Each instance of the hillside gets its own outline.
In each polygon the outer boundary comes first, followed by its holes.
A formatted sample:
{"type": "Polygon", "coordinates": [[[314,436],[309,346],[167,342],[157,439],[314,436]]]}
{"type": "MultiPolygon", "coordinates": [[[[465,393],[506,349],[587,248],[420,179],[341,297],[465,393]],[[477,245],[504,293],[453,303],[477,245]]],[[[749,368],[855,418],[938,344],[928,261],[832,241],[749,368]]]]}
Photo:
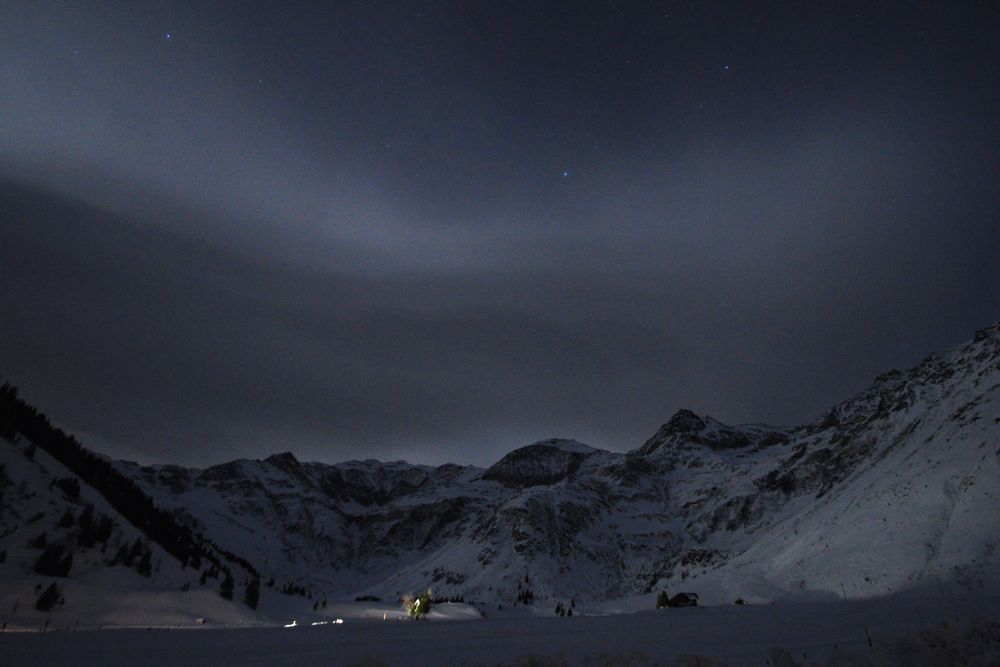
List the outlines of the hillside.
{"type": "Polygon", "coordinates": [[[679,411],[644,444],[623,455],[569,441],[548,440],[515,450],[487,469],[449,465],[435,467],[361,460],[334,465],[300,462],[290,454],[233,462],[204,470],[119,464],[149,495],[224,546],[247,557],[269,576],[333,596],[373,595],[388,597],[430,585],[438,595],[511,603],[529,592],[534,598],[592,600],[638,595],[663,587],[699,590],[706,601],[819,596],[874,596],[944,579],[969,587],[994,586],[1000,528],[1000,330],[993,325],[959,348],[931,356],[912,370],[884,373],[869,389],[832,408],[821,420],[800,427],[730,426],[686,410],[679,411]]]}
{"type": "Polygon", "coordinates": [[[231,625],[258,622],[257,615],[245,604],[246,589],[255,576],[243,568],[223,560],[214,553],[180,561],[119,512],[105,496],[40,447],[20,437],[0,441],[0,606],[3,622],[16,626],[90,627],[112,625],[195,625],[199,618],[211,624],[231,625]],[[232,602],[219,594],[227,574],[232,574],[232,602]]]}
{"type": "Polygon", "coordinates": [[[876,596],[941,584],[994,592],[999,588],[1000,496],[1000,326],[992,326],[954,350],[931,356],[913,369],[882,374],[870,388],[834,407],[815,423],[789,428],[728,424],[681,409],[647,441],[628,453],[612,453],[570,440],[546,440],[514,450],[486,469],[450,464],[435,467],[369,460],[329,464],[300,462],[290,453],[197,469],[110,461],[83,448],[5,386],[0,463],[0,605],[21,609],[15,616],[30,623],[88,617],[96,624],[184,624],[202,618],[224,624],[266,622],[366,595],[394,605],[400,594],[430,587],[438,597],[461,598],[487,609],[533,602],[546,614],[557,601],[586,603],[629,598],[622,608],[648,607],[658,589],[694,591],[707,603],[876,596]],[[36,599],[54,582],[59,593],[51,611],[34,610],[36,599]],[[219,594],[228,573],[234,581],[231,602],[219,594]],[[246,601],[252,583],[260,590],[260,609],[246,601]]]}

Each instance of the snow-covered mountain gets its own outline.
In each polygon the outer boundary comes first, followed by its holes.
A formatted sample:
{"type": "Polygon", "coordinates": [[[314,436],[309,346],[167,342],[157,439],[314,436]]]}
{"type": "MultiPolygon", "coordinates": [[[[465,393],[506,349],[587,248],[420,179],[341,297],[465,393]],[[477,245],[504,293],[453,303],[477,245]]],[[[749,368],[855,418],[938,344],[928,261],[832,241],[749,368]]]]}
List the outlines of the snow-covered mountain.
{"type": "Polygon", "coordinates": [[[697,590],[710,601],[813,595],[873,596],[944,578],[970,586],[995,585],[1000,543],[1000,326],[992,326],[955,350],[931,356],[912,370],[884,373],[869,389],[840,404],[815,423],[793,428],[727,424],[686,410],[679,411],[642,446],[621,455],[567,440],[547,440],[515,450],[487,469],[449,465],[434,468],[397,462],[355,461],[334,465],[300,462],[287,453],[259,461],[241,460],[203,470],[121,463],[122,469],[160,504],[221,545],[257,564],[264,576],[331,595],[392,596],[429,586],[439,595],[509,602],[529,591],[537,599],[602,599],[639,594],[664,587],[697,590]]]}
{"type": "MultiPolygon", "coordinates": [[[[394,601],[400,594],[430,587],[435,595],[503,605],[530,600],[590,601],[644,595],[663,589],[699,592],[703,603],[805,597],[875,596],[939,582],[1000,590],[1000,323],[976,333],[972,341],[946,353],[932,355],[912,370],[886,372],[867,390],[838,405],[814,423],[787,429],[756,424],[733,426],[681,409],[640,447],[626,453],[607,452],[570,440],[547,440],[516,449],[487,469],[449,464],[435,467],[369,460],[329,464],[300,462],[291,453],[197,469],[109,461],[116,474],[163,515],[153,531],[107,499],[108,487],[90,489],[88,477],[41,452],[30,462],[23,452],[31,443],[26,433],[8,432],[0,479],[5,511],[0,517],[0,549],[11,552],[0,576],[23,573],[40,550],[26,544],[44,527],[64,541],[76,539],[76,529],[56,527],[69,502],[75,517],[86,503],[114,519],[114,535],[105,551],[146,539],[162,568],[148,578],[156,590],[174,590],[216,561],[237,579],[236,602],[258,575],[263,596],[314,601],[372,596],[394,601]],[[55,480],[80,476],[85,502],[67,497],[55,480]],[[166,549],[156,541],[161,534],[173,540],[166,549]],[[199,564],[183,563],[199,552],[199,564]]],[[[123,566],[104,554],[83,555],[82,575],[96,581],[123,566]]],[[[210,579],[194,589],[216,592],[219,581],[210,579]]]]}
{"type": "MultiPolygon", "coordinates": [[[[259,586],[256,573],[238,560],[230,560],[201,536],[193,538],[187,557],[177,558],[177,542],[170,539],[145,504],[137,489],[129,487],[128,480],[107,477],[115,486],[97,482],[103,492],[81,479],[90,475],[79,468],[82,476],[31,440],[18,434],[0,439],[0,606],[3,624],[36,628],[43,625],[65,626],[83,622],[84,627],[111,625],[195,625],[199,618],[227,624],[257,623],[257,616],[247,603],[248,586],[259,586]],[[133,510],[119,511],[125,498],[133,510]]],[[[185,530],[176,533],[191,537],[185,530]]]]}

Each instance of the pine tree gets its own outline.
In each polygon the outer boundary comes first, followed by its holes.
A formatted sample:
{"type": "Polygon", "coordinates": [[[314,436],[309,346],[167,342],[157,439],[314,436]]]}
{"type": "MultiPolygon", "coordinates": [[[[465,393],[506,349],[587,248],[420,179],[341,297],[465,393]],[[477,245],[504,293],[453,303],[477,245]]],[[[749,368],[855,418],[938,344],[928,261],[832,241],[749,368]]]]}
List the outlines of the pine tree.
{"type": "Polygon", "coordinates": [[[224,579],[220,586],[219,593],[224,599],[231,600],[233,599],[233,593],[235,584],[231,574],[227,571],[224,579]]]}
{"type": "Polygon", "coordinates": [[[53,484],[59,488],[72,500],[77,500],[80,495],[80,484],[78,479],[74,477],[65,477],[56,479],[53,484]]]}
{"type": "Polygon", "coordinates": [[[130,551],[130,555],[133,560],[140,557],[143,553],[145,548],[144,544],[141,538],[137,538],[135,542],[133,543],[130,551]]]}
{"type": "Polygon", "coordinates": [[[129,552],[127,546],[123,544],[119,548],[116,553],[115,557],[113,558],[111,563],[112,565],[123,564],[130,567],[130,562],[126,563],[127,560],[129,560],[129,552]]]}
{"type": "Polygon", "coordinates": [[[141,575],[148,578],[151,576],[152,564],[151,566],[152,550],[147,546],[136,566],[136,571],[141,575]]]}
{"type": "Polygon", "coordinates": [[[113,520],[108,516],[102,514],[95,530],[95,539],[97,542],[106,543],[111,537],[113,526],[113,520]]]}
{"type": "Polygon", "coordinates": [[[76,521],[75,516],[72,510],[68,508],[63,515],[57,525],[64,528],[73,526],[76,521]]]}
{"type": "Polygon", "coordinates": [[[77,539],[78,545],[89,548],[93,546],[96,540],[96,527],[94,523],[94,509],[93,505],[87,504],[81,514],[78,520],[80,531],[77,539]]]}
{"type": "Polygon", "coordinates": [[[253,577],[249,582],[246,588],[244,600],[246,605],[252,609],[256,609],[259,603],[260,592],[259,589],[259,579],[253,577]]]}
{"type": "Polygon", "coordinates": [[[61,595],[59,587],[53,582],[50,586],[43,591],[37,600],[35,606],[38,610],[47,612],[51,610],[60,599],[61,595]]]}
{"type": "Polygon", "coordinates": [[[73,559],[73,555],[58,544],[52,544],[48,546],[37,560],[34,566],[34,572],[48,576],[66,577],[71,569],[73,559]]]}
{"type": "Polygon", "coordinates": [[[669,598],[666,590],[663,590],[658,594],[656,604],[656,608],[659,609],[665,608],[669,606],[669,598]]]}

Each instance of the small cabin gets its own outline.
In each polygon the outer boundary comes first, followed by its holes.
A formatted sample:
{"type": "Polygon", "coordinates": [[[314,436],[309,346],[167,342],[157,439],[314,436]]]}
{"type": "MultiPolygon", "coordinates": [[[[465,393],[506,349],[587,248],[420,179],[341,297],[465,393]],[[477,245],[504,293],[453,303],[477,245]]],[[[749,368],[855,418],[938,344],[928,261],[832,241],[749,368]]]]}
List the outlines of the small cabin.
{"type": "Polygon", "coordinates": [[[668,607],[682,607],[697,606],[698,595],[694,593],[686,593],[682,592],[676,594],[668,600],[668,607]]]}

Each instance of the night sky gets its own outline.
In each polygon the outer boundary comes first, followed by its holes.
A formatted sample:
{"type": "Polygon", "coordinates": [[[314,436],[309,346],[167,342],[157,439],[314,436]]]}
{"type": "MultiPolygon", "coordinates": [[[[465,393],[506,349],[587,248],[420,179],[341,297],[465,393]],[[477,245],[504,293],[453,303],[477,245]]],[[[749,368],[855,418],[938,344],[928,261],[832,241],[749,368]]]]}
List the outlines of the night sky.
{"type": "Polygon", "coordinates": [[[101,452],[142,461],[202,465],[290,450],[303,459],[333,462],[351,458],[489,464],[513,448],[556,435],[619,451],[637,447],[680,407],[734,422],[804,423],[869,384],[876,374],[961,342],[1000,317],[1000,11],[998,3],[731,2],[629,3],[288,3],[64,2],[0,0],[0,373],[56,422],[101,452]]]}

